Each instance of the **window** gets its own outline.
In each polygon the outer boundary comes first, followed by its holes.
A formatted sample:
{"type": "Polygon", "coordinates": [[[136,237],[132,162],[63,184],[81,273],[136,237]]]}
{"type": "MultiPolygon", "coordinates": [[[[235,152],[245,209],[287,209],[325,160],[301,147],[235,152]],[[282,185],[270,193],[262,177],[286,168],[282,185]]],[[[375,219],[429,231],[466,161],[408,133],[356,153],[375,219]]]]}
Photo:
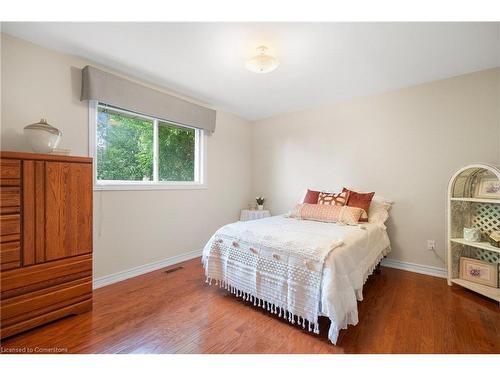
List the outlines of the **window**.
{"type": "Polygon", "coordinates": [[[200,188],[204,187],[204,150],[205,138],[202,130],[182,125],[121,109],[93,101],[90,105],[91,132],[90,136],[91,150],[93,152],[95,169],[95,189],[125,189],[200,188]]]}

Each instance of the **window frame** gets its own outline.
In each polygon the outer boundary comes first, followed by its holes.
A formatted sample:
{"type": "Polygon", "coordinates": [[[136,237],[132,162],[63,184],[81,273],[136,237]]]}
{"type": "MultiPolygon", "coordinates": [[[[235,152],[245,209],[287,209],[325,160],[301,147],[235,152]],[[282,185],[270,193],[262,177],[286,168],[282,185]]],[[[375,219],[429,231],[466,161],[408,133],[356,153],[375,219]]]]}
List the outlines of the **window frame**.
{"type": "Polygon", "coordinates": [[[125,109],[111,106],[114,111],[121,112],[128,114],[132,113],[137,116],[153,122],[153,181],[147,181],[109,180],[97,180],[97,173],[96,150],[98,104],[107,105],[91,99],[89,102],[89,156],[94,159],[93,166],[93,170],[94,190],[172,190],[195,189],[207,189],[207,135],[205,130],[146,115],[125,109]],[[172,125],[195,130],[195,181],[158,181],[158,175],[159,171],[158,164],[159,159],[158,154],[159,150],[158,137],[158,132],[159,122],[171,123],[172,125]]]}

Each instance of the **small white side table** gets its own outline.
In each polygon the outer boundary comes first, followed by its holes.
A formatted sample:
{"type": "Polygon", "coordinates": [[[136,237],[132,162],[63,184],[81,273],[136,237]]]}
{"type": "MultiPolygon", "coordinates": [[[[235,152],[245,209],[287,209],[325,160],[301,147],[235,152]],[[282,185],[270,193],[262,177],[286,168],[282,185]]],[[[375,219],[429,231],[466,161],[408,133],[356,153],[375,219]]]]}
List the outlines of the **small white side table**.
{"type": "Polygon", "coordinates": [[[271,216],[269,210],[257,210],[241,209],[240,221],[246,221],[260,219],[265,218],[271,216]]]}

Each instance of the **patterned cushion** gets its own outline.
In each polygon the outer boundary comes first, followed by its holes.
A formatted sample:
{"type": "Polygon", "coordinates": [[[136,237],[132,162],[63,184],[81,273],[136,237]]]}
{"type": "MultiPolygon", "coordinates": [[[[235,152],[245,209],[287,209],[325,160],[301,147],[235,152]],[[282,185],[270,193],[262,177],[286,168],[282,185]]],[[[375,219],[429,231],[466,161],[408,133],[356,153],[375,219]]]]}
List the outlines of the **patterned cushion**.
{"type": "Polygon", "coordinates": [[[320,192],[318,196],[317,204],[328,205],[333,205],[342,206],[346,205],[349,196],[349,192],[334,193],[330,193],[320,192]]]}
{"type": "Polygon", "coordinates": [[[318,197],[320,193],[319,191],[316,191],[308,189],[303,201],[303,203],[316,204],[318,203],[318,197]]]}
{"type": "Polygon", "coordinates": [[[357,224],[363,210],[359,208],[353,207],[325,204],[297,204],[292,210],[289,217],[305,220],[312,220],[326,222],[336,222],[344,224],[357,224]]]}
{"type": "Polygon", "coordinates": [[[362,222],[367,222],[368,218],[369,208],[375,192],[365,193],[360,193],[349,190],[344,187],[342,192],[347,192],[348,194],[347,206],[354,207],[362,208],[364,210],[359,221],[362,222]]]}

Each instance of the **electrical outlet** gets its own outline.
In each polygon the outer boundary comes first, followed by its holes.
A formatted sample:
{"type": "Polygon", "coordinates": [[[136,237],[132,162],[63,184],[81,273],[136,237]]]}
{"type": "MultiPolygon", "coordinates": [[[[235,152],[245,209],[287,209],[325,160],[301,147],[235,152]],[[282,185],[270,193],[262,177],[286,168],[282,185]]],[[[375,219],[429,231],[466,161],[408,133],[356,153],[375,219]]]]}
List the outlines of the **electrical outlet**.
{"type": "Polygon", "coordinates": [[[436,247],[435,240],[427,240],[427,250],[432,251],[436,249],[436,247]]]}

